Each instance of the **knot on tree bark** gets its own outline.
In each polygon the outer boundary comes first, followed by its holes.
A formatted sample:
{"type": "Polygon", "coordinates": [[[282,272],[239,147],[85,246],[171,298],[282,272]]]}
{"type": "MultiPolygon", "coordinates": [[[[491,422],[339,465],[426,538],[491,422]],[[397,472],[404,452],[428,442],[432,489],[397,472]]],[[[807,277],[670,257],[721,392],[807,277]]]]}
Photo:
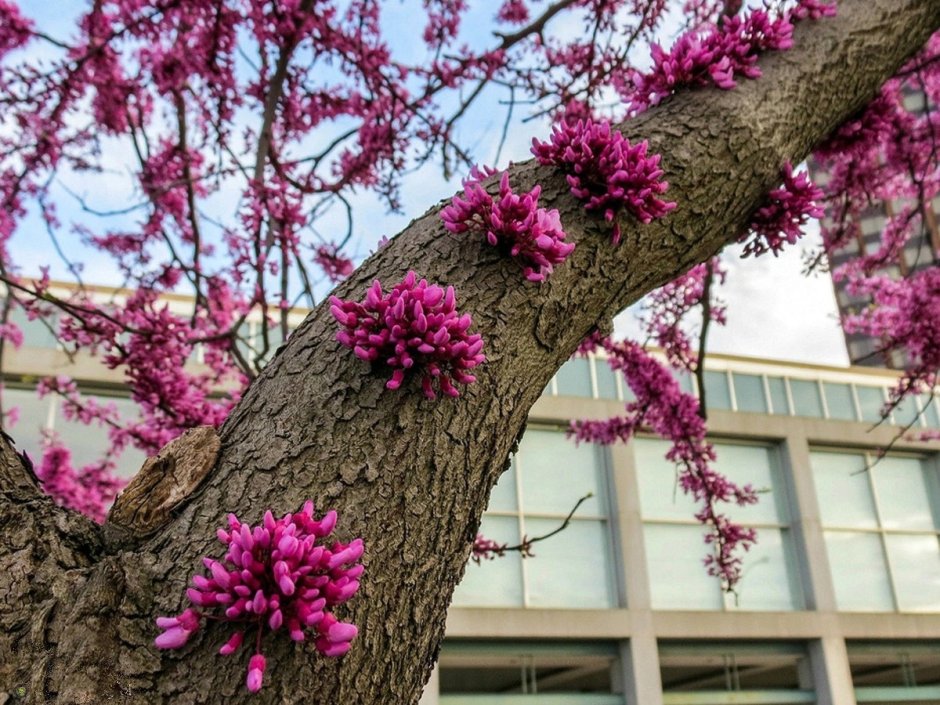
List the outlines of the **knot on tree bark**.
{"type": "Polygon", "coordinates": [[[214,466],[220,449],[220,439],[212,426],[201,426],[189,430],[162,448],[157,455],[147,459],[137,474],[117,498],[108,515],[106,525],[109,543],[133,541],[150,535],[169,522],[205,479],[214,466]]]}

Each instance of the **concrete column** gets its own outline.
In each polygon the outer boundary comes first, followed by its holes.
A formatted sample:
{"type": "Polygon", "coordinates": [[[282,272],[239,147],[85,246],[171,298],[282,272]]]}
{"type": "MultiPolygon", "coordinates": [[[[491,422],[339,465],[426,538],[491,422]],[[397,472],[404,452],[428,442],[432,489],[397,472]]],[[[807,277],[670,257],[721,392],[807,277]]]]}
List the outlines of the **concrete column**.
{"type": "MultiPolygon", "coordinates": [[[[625,702],[629,705],[662,705],[663,701],[657,643],[651,624],[651,619],[647,619],[648,628],[644,629],[642,624],[638,624],[638,628],[630,639],[620,642],[620,655],[624,686],[625,702]]],[[[641,618],[636,622],[643,622],[641,618]]]]}
{"type": "Polygon", "coordinates": [[[799,565],[807,608],[816,610],[819,614],[820,638],[808,642],[811,672],[817,705],[852,705],[856,703],[844,638],[839,629],[839,621],[836,617],[837,605],[826,549],[820,510],[813,479],[808,438],[804,433],[790,433],[784,442],[783,459],[790,491],[791,512],[799,565]]]}
{"type": "Polygon", "coordinates": [[[627,705],[662,705],[662,690],[658,657],[658,645],[652,622],[651,599],[639,499],[639,486],[632,446],[616,445],[610,449],[616,522],[618,557],[622,572],[620,576],[631,618],[631,639],[619,642],[623,685],[627,705]]]}
{"type": "Polygon", "coordinates": [[[856,705],[856,701],[845,642],[841,635],[834,635],[811,641],[809,647],[817,705],[856,705]]]}
{"type": "Polygon", "coordinates": [[[790,502],[792,525],[802,585],[807,609],[814,609],[820,612],[834,613],[837,609],[834,589],[828,562],[821,518],[812,472],[808,439],[805,434],[793,433],[787,436],[782,446],[782,457],[790,502]]]}
{"type": "Polygon", "coordinates": [[[615,534],[617,539],[615,545],[620,571],[619,579],[629,610],[648,610],[652,607],[639,498],[639,487],[632,445],[618,444],[610,447],[611,470],[615,534]]]}

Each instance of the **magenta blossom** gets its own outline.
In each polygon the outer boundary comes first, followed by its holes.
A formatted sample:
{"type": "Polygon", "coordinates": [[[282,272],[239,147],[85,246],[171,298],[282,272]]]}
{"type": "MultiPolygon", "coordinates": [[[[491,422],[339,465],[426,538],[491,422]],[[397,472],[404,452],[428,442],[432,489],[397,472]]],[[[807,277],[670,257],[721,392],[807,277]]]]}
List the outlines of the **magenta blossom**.
{"type": "Polygon", "coordinates": [[[781,186],[769,192],[764,205],[755,212],[749,227],[749,232],[742,236],[739,241],[747,241],[743,256],[753,255],[758,256],[769,251],[776,256],[785,244],[794,244],[803,234],[803,229],[809,218],[821,218],[824,212],[820,204],[824,197],[823,192],[810,181],[805,171],[794,174],[791,163],[786,162],[781,173],[783,182],[781,186]]]}
{"type": "Polygon", "coordinates": [[[607,222],[613,222],[612,242],[618,244],[621,234],[617,217],[624,209],[643,224],[662,217],[675,208],[675,203],[663,201],[658,197],[666,192],[669,184],[661,179],[664,172],[659,167],[660,155],[647,155],[648,142],[642,141],[634,146],[606,121],[595,122],[589,118],[572,123],[564,120],[555,125],[549,144],[533,140],[532,150],[540,164],[559,166],[565,173],[573,195],[584,201],[586,210],[601,210],[607,222]]]}
{"type": "Polygon", "coordinates": [[[364,568],[359,561],[365,548],[358,538],[347,544],[335,542],[328,548],[322,540],[332,532],[337,522],[337,512],[329,511],[319,520],[314,520],[313,502],[307,501],[300,512],[287,514],[276,520],[270,511],[265,512],[262,525],[253,527],[241,522],[231,513],[228,518],[229,530],[218,529],[218,539],[229,547],[222,561],[207,557],[202,560],[208,573],[194,575],[186,596],[194,606],[175,617],[158,617],[156,623],[163,632],[154,641],[160,649],[180,649],[200,627],[201,618],[236,623],[237,629],[218,651],[223,655],[231,655],[241,646],[247,629],[257,628],[256,652],[250,659],[246,683],[249,692],[260,690],[266,663],[259,649],[265,630],[274,632],[285,629],[293,641],[305,641],[308,628],[316,631],[315,648],[328,657],[339,657],[347,651],[358,630],[355,625],[339,621],[330,610],[355,595],[364,568]],[[223,610],[222,615],[209,615],[205,609],[223,610]]]}
{"type": "Polygon", "coordinates": [[[604,420],[573,421],[569,432],[579,442],[592,442],[606,445],[629,441],[640,429],[648,429],[672,444],[665,458],[676,463],[678,470],[678,485],[701,506],[695,517],[710,530],[705,538],[711,553],[704,559],[709,573],[720,578],[724,590],[733,590],[742,575],[742,561],[740,553],[749,549],[756,539],[755,530],[737,524],[720,511],[720,504],[733,502],[743,506],[757,502],[756,490],[750,485],[738,486],[714,469],[715,453],[713,447],[705,438],[706,430],[705,422],[699,414],[699,402],[695,397],[682,391],[671,372],[634,341],[615,342],[595,335],[581,349],[586,352],[591,346],[601,345],[606,350],[611,368],[620,372],[637,399],[627,404],[625,415],[604,420]]]}
{"type": "Polygon", "coordinates": [[[338,246],[334,244],[318,246],[315,251],[314,261],[319,265],[331,282],[336,283],[343,281],[354,271],[354,265],[352,260],[342,255],[338,246]]]}
{"type": "Polygon", "coordinates": [[[430,399],[437,398],[432,384],[435,379],[442,394],[453,397],[460,396],[452,381],[468,385],[476,380],[468,371],[485,361],[482,351],[483,341],[480,335],[467,332],[473,322],[469,314],[458,315],[453,286],[445,290],[422,279],[418,281],[414,272],[410,271],[403,281],[385,295],[379,281],[375,280],[361,303],[331,297],[331,312],[343,328],[337,334],[337,341],[354,350],[357,357],[370,363],[383,362],[393,369],[392,375],[385,386],[390,389],[399,389],[407,371],[413,368],[422,373],[422,385],[425,396],[430,399]]]}
{"type": "Polygon", "coordinates": [[[537,202],[542,189],[537,184],[529,193],[518,195],[510,189],[508,172],[503,172],[500,182],[499,199],[494,199],[483,187],[481,182],[495,172],[474,167],[469,179],[464,180],[464,198],[455,195],[451,204],[443,209],[440,215],[447,229],[455,233],[474,231],[484,232],[490,245],[501,247],[522,264],[525,277],[530,281],[543,282],[553,270],[553,265],[561,264],[574,249],[575,244],[564,242],[566,236],[562,228],[558,211],[539,208],[537,202]]]}

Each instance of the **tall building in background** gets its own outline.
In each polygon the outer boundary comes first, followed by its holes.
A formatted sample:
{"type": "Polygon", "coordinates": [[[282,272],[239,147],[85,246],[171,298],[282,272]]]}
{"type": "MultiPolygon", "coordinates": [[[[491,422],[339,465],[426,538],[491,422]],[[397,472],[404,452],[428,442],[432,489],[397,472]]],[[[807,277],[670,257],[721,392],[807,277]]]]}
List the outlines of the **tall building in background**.
{"type": "MultiPolygon", "coordinates": [[[[940,197],[935,197],[926,207],[921,237],[912,237],[896,261],[887,264],[881,272],[895,279],[928,267],[940,265],[940,197]]],[[[873,202],[863,210],[850,214],[857,228],[845,247],[829,259],[830,272],[858,256],[874,254],[880,248],[882,232],[889,218],[906,205],[898,202],[873,202]]],[[[851,365],[904,369],[905,357],[900,352],[884,353],[884,342],[866,334],[844,333],[846,348],[851,365]]],[[[840,316],[856,312],[870,304],[870,298],[850,295],[842,284],[833,283],[840,316]]],[[[912,92],[905,95],[904,108],[917,115],[926,108],[924,93],[912,92]]],[[[824,169],[811,161],[810,166],[813,180],[822,185],[829,179],[824,169]]],[[[824,229],[832,224],[831,212],[827,212],[822,223],[824,229]]]]}
{"type": "MultiPolygon", "coordinates": [[[[620,414],[630,393],[601,358],[574,359],[560,370],[530,413],[529,426],[511,466],[494,489],[481,529],[488,537],[511,543],[556,529],[579,497],[592,493],[565,531],[536,545],[534,559],[516,555],[469,566],[453,600],[439,663],[421,701],[425,705],[756,705],[940,704],[940,442],[922,445],[899,439],[890,454],[871,468],[877,448],[885,446],[905,423],[940,429],[939,401],[926,395],[894,410],[891,422],[872,429],[896,373],[884,369],[823,367],[717,355],[710,357],[704,379],[710,408],[709,428],[719,454],[718,467],[739,483],[751,483],[763,491],[758,506],[730,509],[731,516],[758,530],[759,542],[746,556],[738,595],[724,595],[701,566],[706,547],[691,503],[675,489],[675,468],[663,458],[667,444],[651,436],[609,448],[573,444],[564,433],[570,419],[620,414]]],[[[70,362],[48,333],[27,323],[26,348],[4,352],[6,403],[20,405],[23,417],[11,435],[31,453],[43,427],[61,431],[68,443],[89,457],[107,441],[62,419],[54,399],[36,400],[31,391],[38,376],[62,372],[76,377],[84,393],[115,398],[130,406],[119,377],[83,355],[70,362]]]]}

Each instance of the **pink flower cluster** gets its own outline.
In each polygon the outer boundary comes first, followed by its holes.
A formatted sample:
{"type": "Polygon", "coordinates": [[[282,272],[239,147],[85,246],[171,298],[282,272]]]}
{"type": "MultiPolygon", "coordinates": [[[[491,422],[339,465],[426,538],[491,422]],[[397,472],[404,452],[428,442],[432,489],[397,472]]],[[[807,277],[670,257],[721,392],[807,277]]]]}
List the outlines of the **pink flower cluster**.
{"type": "Polygon", "coordinates": [[[660,179],[664,172],[659,168],[660,155],[647,155],[648,142],[644,141],[633,145],[617,131],[612,130],[609,122],[586,119],[572,123],[563,120],[553,128],[550,142],[544,143],[534,140],[532,150],[540,164],[558,165],[565,173],[573,195],[585,201],[586,210],[601,210],[607,222],[613,222],[612,241],[616,245],[622,237],[617,217],[623,209],[644,224],[661,217],[675,208],[676,204],[658,198],[668,190],[668,183],[660,179]]]}
{"type": "Polygon", "coordinates": [[[694,30],[682,35],[667,53],[658,43],[651,46],[653,66],[647,74],[636,72],[632,75],[631,85],[623,86],[621,91],[630,102],[632,114],[638,113],[670,96],[680,87],[713,85],[726,90],[736,87],[735,77],[759,78],[761,74],[757,61],[761,53],[768,50],[786,50],[792,46],[793,21],[806,18],[814,19],[835,14],[836,6],[813,0],[804,0],[792,11],[775,18],[765,9],[755,9],[742,16],[724,17],[720,26],[712,26],[704,33],[694,30]]]}
{"type": "Polygon", "coordinates": [[[743,256],[753,255],[758,256],[769,251],[776,256],[785,244],[794,244],[803,234],[803,228],[809,218],[822,218],[824,211],[820,204],[824,198],[824,192],[811,182],[805,170],[794,175],[791,163],[786,162],[781,173],[783,180],[782,185],[768,193],[765,205],[756,211],[749,226],[749,231],[738,240],[746,243],[743,256]]]}
{"type": "Polygon", "coordinates": [[[508,548],[506,543],[501,544],[478,533],[475,538],[472,546],[470,559],[479,565],[483,560],[492,560],[498,557],[502,557],[508,548]]]}
{"type": "Polygon", "coordinates": [[[422,373],[422,385],[425,396],[430,399],[436,398],[433,383],[435,379],[441,393],[453,397],[460,396],[453,383],[471,384],[476,379],[469,371],[485,361],[481,335],[468,333],[473,320],[469,314],[458,315],[453,287],[442,288],[423,279],[418,281],[414,272],[410,270],[405,278],[386,295],[379,281],[375,280],[361,303],[331,297],[331,312],[342,327],[336,337],[341,344],[352,349],[357,357],[370,363],[383,362],[394,370],[385,387],[395,390],[400,387],[408,370],[414,369],[422,373]]]}
{"type": "Polygon", "coordinates": [[[440,214],[446,228],[452,232],[483,231],[490,245],[501,247],[522,264],[525,278],[536,282],[544,281],[553,270],[553,266],[563,263],[576,245],[564,242],[566,235],[562,228],[558,211],[539,208],[537,202],[542,189],[538,184],[528,193],[521,195],[514,193],[509,184],[509,172],[503,172],[500,183],[498,200],[485,191],[481,182],[495,172],[485,169],[481,171],[474,167],[469,178],[463,181],[465,197],[455,196],[451,204],[443,209],[440,214]]]}
{"type": "Polygon", "coordinates": [[[888,276],[853,274],[847,276],[837,271],[838,278],[845,281],[847,291],[851,296],[870,297],[874,305],[856,314],[847,316],[842,323],[848,333],[863,333],[883,341],[884,350],[903,349],[909,357],[905,372],[891,393],[889,407],[897,406],[908,391],[918,392],[929,391],[940,381],[940,268],[933,266],[911,274],[905,279],[898,279],[888,276]]]}
{"type": "Polygon", "coordinates": [[[19,8],[6,0],[0,0],[0,58],[8,52],[21,46],[27,42],[31,34],[32,23],[20,13],[19,8]]]}
{"type": "Polygon", "coordinates": [[[718,510],[718,504],[732,501],[740,505],[754,504],[757,500],[756,491],[749,485],[739,487],[714,469],[715,454],[712,445],[705,440],[706,425],[699,413],[698,399],[681,391],[673,375],[638,344],[632,341],[616,343],[608,339],[600,341],[607,353],[610,367],[621,372],[637,399],[626,405],[627,415],[603,420],[573,421],[570,432],[577,440],[605,444],[628,441],[642,428],[648,428],[673,444],[665,457],[679,466],[678,481],[683,490],[702,505],[695,518],[711,529],[706,539],[712,550],[705,560],[709,573],[720,578],[724,589],[732,591],[740,579],[742,563],[739,552],[748,550],[757,538],[754,530],[740,526],[718,510]]]}
{"type": "Polygon", "coordinates": [[[334,244],[318,246],[315,251],[314,261],[318,264],[331,282],[336,283],[343,281],[354,271],[354,266],[352,260],[344,256],[340,252],[339,247],[334,244]]]}
{"type": "Polygon", "coordinates": [[[313,504],[308,500],[299,512],[285,514],[281,519],[275,519],[270,510],[265,512],[261,526],[250,526],[241,522],[231,513],[228,518],[229,530],[218,529],[218,539],[229,548],[222,562],[208,557],[202,560],[209,573],[194,575],[187,595],[193,606],[175,617],[158,617],[155,623],[163,631],[154,641],[160,649],[181,649],[199,628],[202,617],[233,623],[240,626],[218,651],[223,655],[233,654],[241,645],[247,629],[257,628],[256,651],[250,660],[246,683],[249,691],[256,692],[260,689],[266,664],[259,647],[265,630],[275,632],[284,627],[293,641],[306,640],[305,628],[313,628],[316,633],[315,648],[325,656],[338,657],[347,652],[357,632],[356,625],[339,621],[330,610],[351,598],[357,590],[364,567],[358,562],[364,551],[362,539],[355,539],[350,544],[334,543],[330,548],[318,544],[333,531],[337,521],[336,511],[327,512],[320,520],[315,520],[313,504]],[[200,608],[217,608],[224,610],[222,617],[200,612],[200,608]]]}
{"type": "Polygon", "coordinates": [[[61,444],[56,437],[50,436],[44,442],[40,464],[36,471],[36,475],[44,491],[59,505],[82,513],[98,523],[104,523],[108,508],[127,482],[114,473],[114,463],[108,460],[92,463],[77,469],[72,464],[71,452],[61,444]]]}
{"type": "Polygon", "coordinates": [[[699,363],[697,351],[693,349],[689,335],[683,328],[682,324],[690,312],[700,307],[707,312],[709,321],[722,325],[726,322],[726,306],[710,292],[712,284],[723,284],[727,275],[719,257],[714,257],[710,261],[694,266],[684,274],[649,294],[643,301],[643,314],[640,321],[649,339],[663,350],[670,365],[676,368],[693,371],[699,363]]]}

